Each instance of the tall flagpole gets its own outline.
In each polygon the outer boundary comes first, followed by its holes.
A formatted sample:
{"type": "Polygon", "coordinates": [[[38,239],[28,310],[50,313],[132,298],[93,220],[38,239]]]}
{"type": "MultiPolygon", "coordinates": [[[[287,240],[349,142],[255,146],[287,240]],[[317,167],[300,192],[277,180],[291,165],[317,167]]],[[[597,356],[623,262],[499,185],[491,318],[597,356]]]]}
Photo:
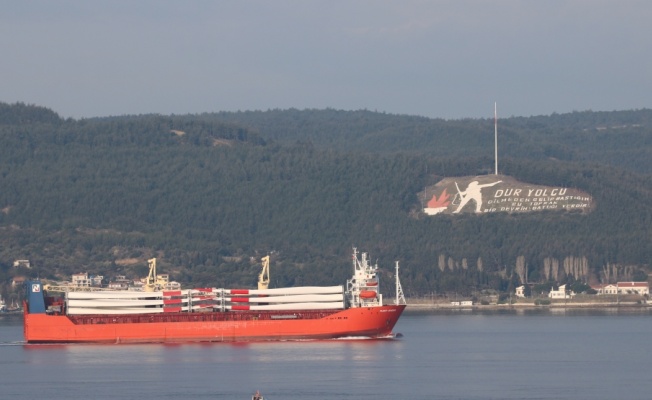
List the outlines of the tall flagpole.
{"type": "Polygon", "coordinates": [[[498,152],[497,131],[497,103],[495,102],[494,112],[495,132],[495,175],[498,175],[498,152]]]}

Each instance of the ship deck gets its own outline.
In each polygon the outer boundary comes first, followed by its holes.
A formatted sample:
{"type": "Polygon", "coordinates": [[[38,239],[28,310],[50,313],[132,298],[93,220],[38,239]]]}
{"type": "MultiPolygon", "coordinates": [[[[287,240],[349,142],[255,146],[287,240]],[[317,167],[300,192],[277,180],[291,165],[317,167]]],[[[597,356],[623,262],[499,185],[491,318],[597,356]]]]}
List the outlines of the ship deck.
{"type": "Polygon", "coordinates": [[[197,312],[191,313],[183,312],[175,313],[153,314],[109,315],[70,315],[66,317],[76,325],[123,324],[138,324],[180,322],[208,322],[270,320],[299,320],[322,319],[343,310],[332,310],[272,311],[205,312],[197,312]]]}

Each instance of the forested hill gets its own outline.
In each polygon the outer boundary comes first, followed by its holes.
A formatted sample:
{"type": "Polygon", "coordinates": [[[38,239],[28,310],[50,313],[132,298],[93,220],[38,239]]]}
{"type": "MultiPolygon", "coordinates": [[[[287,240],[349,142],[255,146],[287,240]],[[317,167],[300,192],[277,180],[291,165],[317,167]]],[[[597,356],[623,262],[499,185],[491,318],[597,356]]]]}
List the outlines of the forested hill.
{"type": "Polygon", "coordinates": [[[509,118],[500,121],[501,173],[532,184],[578,188],[594,196],[595,208],[591,213],[546,212],[527,214],[425,216],[417,194],[444,177],[477,175],[493,172],[493,120],[438,120],[365,111],[295,110],[170,116],[152,115],[66,120],[44,107],[0,103],[0,279],[5,286],[17,274],[61,279],[74,272],[137,276],[144,273],[147,258],[157,256],[161,270],[184,283],[195,285],[255,285],[261,255],[272,254],[272,285],[340,284],[349,276],[351,246],[370,252],[386,274],[383,292],[391,293],[394,260],[401,260],[403,289],[410,295],[447,291],[463,293],[486,288],[506,290],[519,283],[525,267],[530,283],[594,282],[618,279],[644,279],[652,254],[652,178],[652,111],[646,110],[602,113],[586,112],[527,118],[509,118]],[[34,267],[30,270],[10,267],[15,259],[29,259],[34,267]]]}
{"type": "MultiPolygon", "coordinates": [[[[286,144],[309,142],[317,147],[346,151],[361,151],[387,154],[400,152],[426,155],[432,157],[466,158],[471,157],[493,157],[494,133],[494,118],[476,119],[448,120],[380,113],[363,110],[357,111],[327,110],[280,110],[206,114],[200,117],[211,120],[232,122],[253,129],[266,138],[286,144]]],[[[587,161],[619,166],[646,174],[652,172],[652,135],[652,109],[631,111],[595,112],[588,111],[546,116],[499,118],[499,144],[501,157],[543,160],[587,161]]]]}

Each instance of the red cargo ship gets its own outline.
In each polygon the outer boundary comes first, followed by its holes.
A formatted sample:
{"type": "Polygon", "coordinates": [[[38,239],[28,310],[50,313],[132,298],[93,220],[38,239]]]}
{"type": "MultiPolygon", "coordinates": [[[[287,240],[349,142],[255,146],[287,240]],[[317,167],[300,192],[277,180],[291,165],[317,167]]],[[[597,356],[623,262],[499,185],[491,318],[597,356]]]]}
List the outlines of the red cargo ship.
{"type": "MultiPolygon", "coordinates": [[[[392,336],[392,330],[406,306],[398,276],[398,262],[396,266],[396,304],[384,305],[379,288],[377,265],[370,265],[365,252],[360,257],[354,248],[352,278],[347,281],[346,289],[342,286],[320,287],[266,288],[269,281],[268,258],[264,258],[263,271],[260,275],[259,289],[226,289],[208,288],[168,291],[123,291],[113,290],[91,291],[64,291],[62,296],[56,297],[48,295],[54,290],[43,287],[40,281],[27,282],[27,298],[24,310],[24,335],[27,343],[139,343],[168,342],[327,339],[346,337],[384,338],[392,336]]],[[[155,281],[155,260],[150,260],[150,279],[153,261],[155,281]]],[[[153,284],[145,287],[155,289],[153,284]]]]}

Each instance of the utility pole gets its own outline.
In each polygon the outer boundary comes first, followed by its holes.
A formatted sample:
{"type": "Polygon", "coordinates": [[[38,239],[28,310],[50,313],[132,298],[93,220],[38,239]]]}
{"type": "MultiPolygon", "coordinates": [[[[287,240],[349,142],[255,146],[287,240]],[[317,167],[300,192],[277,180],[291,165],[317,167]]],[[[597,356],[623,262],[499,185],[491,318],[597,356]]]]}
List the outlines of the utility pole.
{"type": "Polygon", "coordinates": [[[494,112],[495,132],[495,175],[498,175],[498,151],[497,130],[497,103],[495,102],[494,112]]]}

